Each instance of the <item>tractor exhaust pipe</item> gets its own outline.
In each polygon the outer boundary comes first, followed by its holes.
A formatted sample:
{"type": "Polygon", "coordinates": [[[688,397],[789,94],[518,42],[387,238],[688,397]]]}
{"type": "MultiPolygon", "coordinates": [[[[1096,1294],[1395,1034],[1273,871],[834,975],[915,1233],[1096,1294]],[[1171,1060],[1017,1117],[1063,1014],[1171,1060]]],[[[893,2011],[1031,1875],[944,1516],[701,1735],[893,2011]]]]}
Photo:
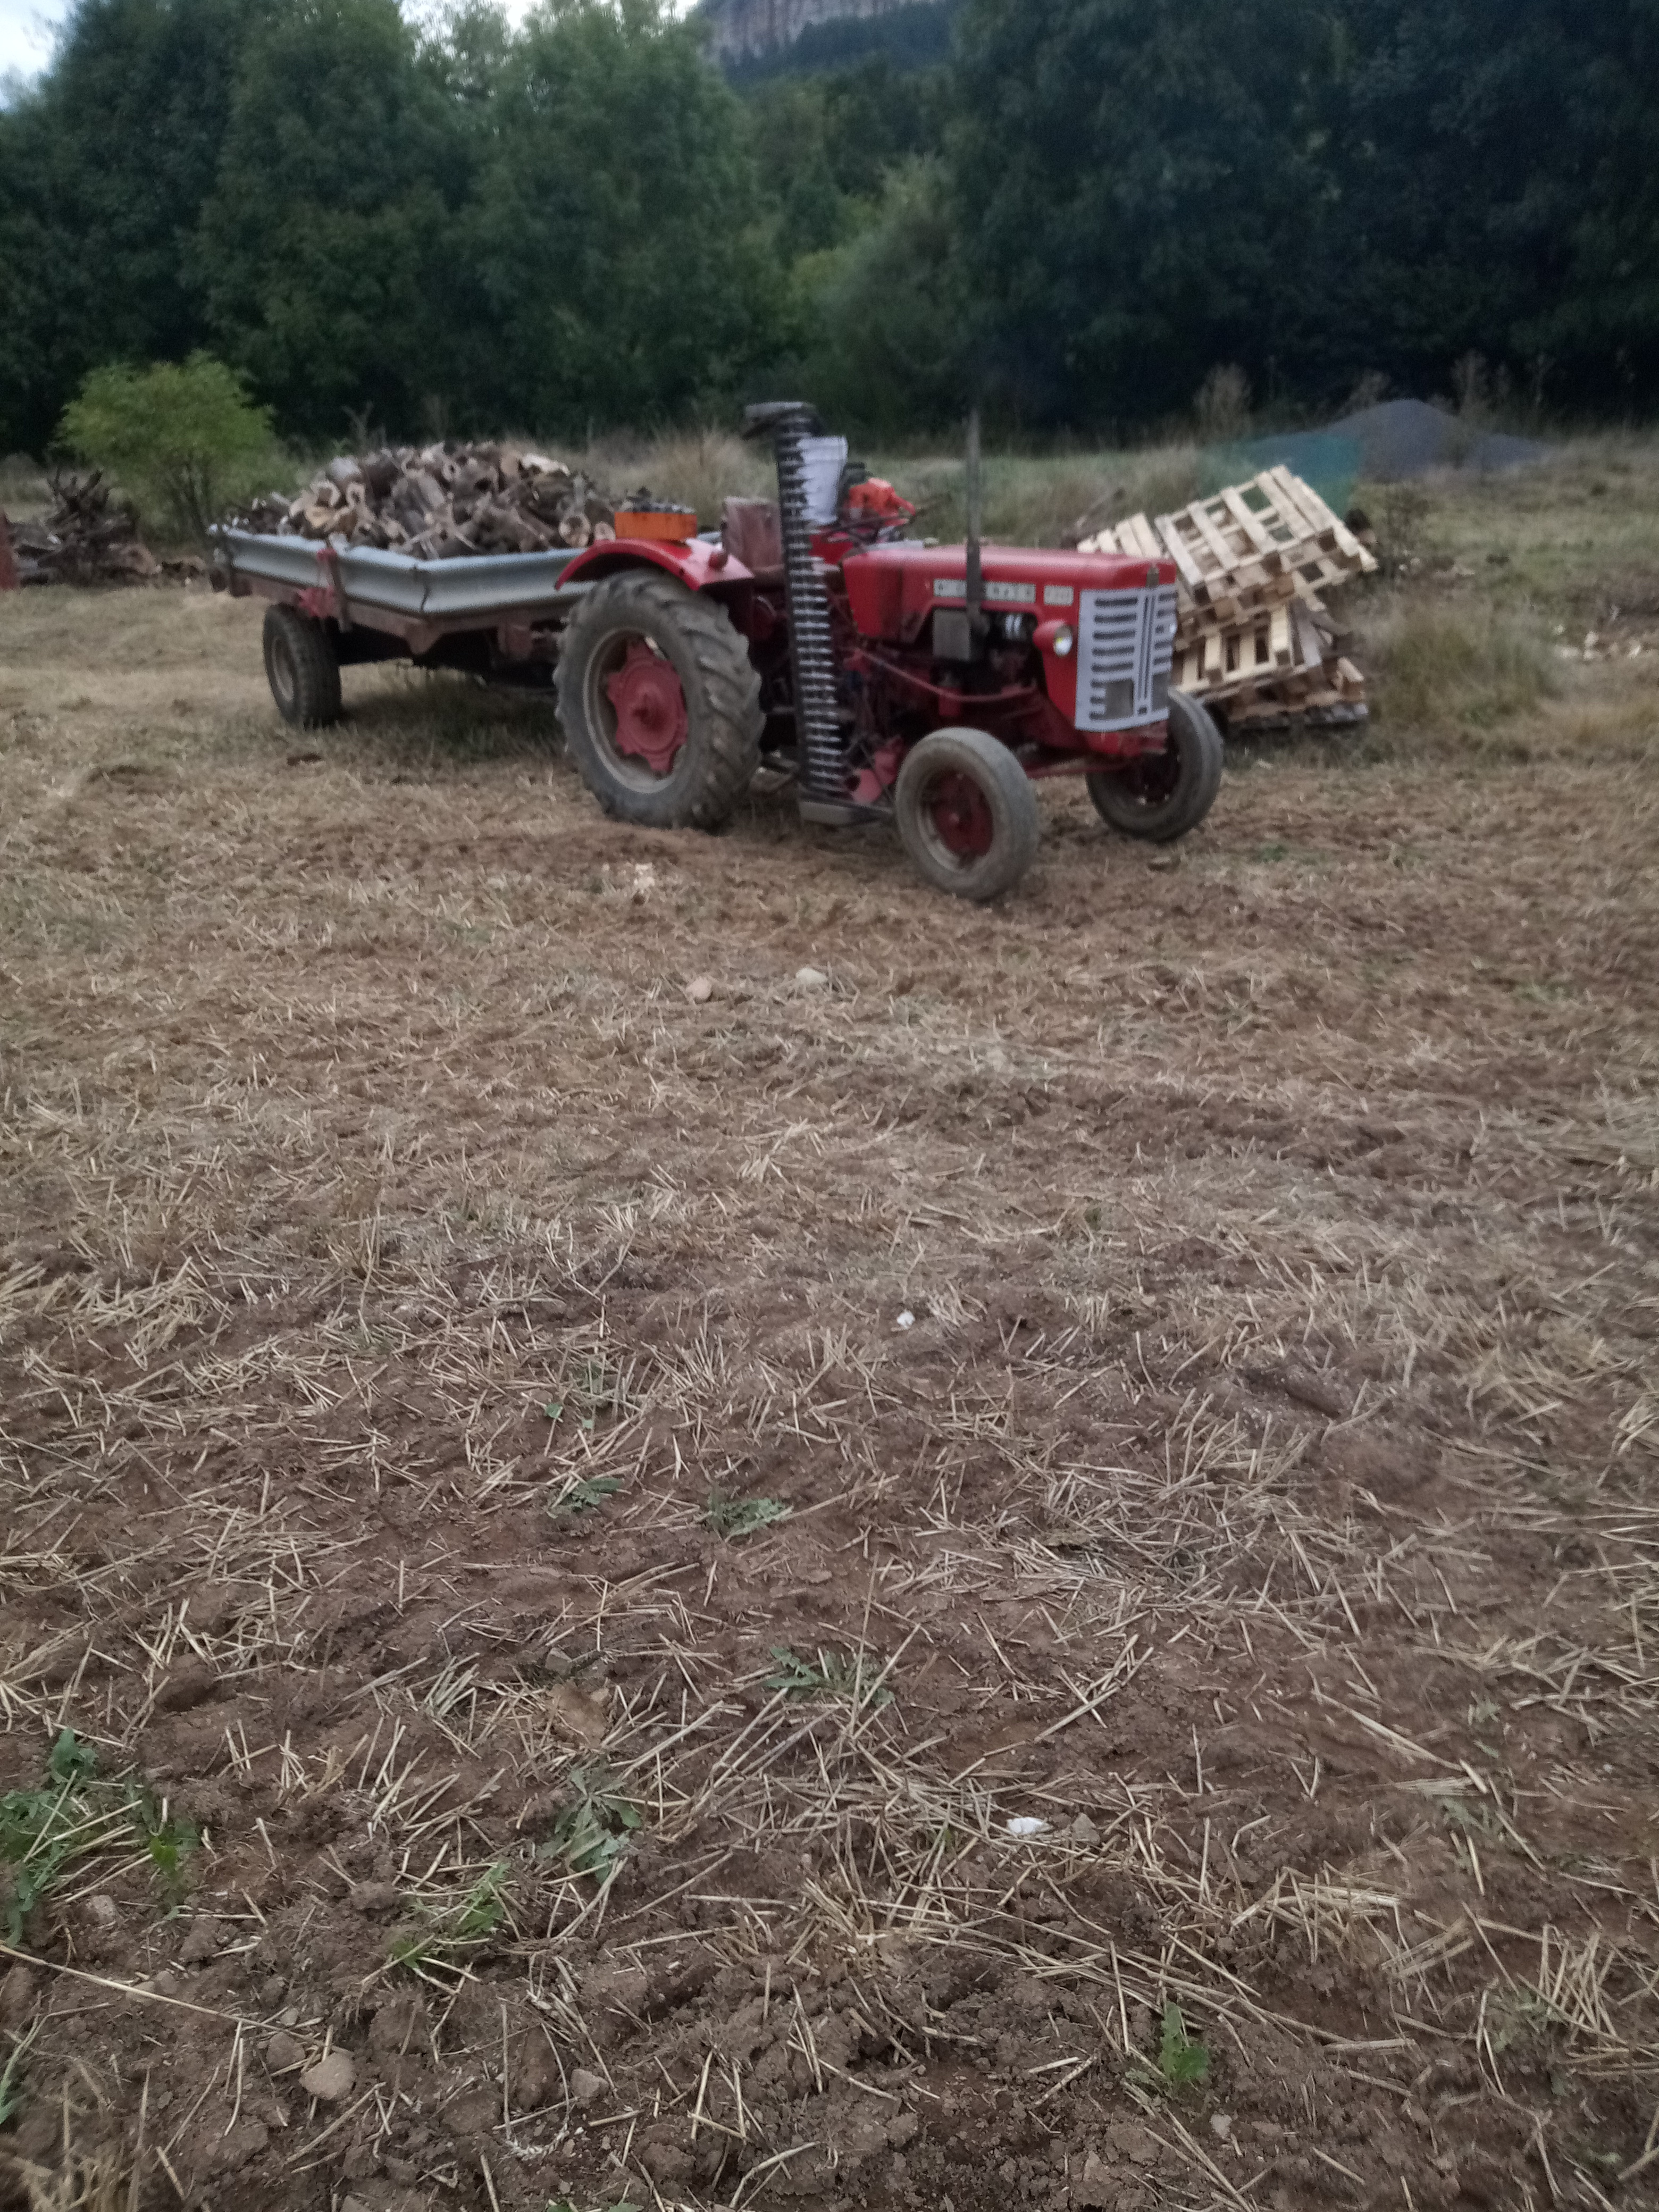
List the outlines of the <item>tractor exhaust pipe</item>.
{"type": "Polygon", "coordinates": [[[981,410],[976,404],[969,413],[967,428],[966,477],[967,527],[966,532],[966,604],[970,638],[975,649],[985,635],[984,585],[981,553],[983,522],[981,410]]]}

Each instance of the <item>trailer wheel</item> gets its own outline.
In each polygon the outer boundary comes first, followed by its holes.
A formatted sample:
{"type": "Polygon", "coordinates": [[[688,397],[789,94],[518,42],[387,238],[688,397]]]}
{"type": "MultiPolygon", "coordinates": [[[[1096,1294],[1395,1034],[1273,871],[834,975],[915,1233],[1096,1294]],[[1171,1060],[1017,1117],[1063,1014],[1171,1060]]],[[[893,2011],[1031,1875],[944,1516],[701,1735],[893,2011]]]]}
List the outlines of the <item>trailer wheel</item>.
{"type": "Polygon", "coordinates": [[[1109,824],[1130,836],[1157,842],[1170,842],[1185,835],[1206,817],[1217,795],[1222,776],[1224,749],[1219,730],[1206,708],[1182,692],[1170,693],[1169,742],[1163,754],[1138,760],[1121,770],[1088,774],[1086,783],[1096,810],[1109,824]]]}
{"type": "Polygon", "coordinates": [[[283,720],[297,728],[316,728],[337,721],[343,709],[339,665],[325,626],[284,605],[272,605],[264,615],[263,638],[264,665],[272,696],[283,720]]]}
{"type": "Polygon", "coordinates": [[[933,732],[911,748],[901,769],[895,793],[895,815],[901,839],[911,860],[928,882],[945,892],[977,902],[991,901],[1017,884],[1035,860],[1040,836],[1039,809],[1030,781],[1017,758],[1001,741],[974,728],[954,728],[933,732]]]}
{"type": "Polygon", "coordinates": [[[557,675],[559,716],[579,772],[607,814],[657,828],[714,827],[726,820],[755,775],[763,723],[758,673],[725,607],[659,572],[634,570],[603,580],[585,598],[565,633],[557,675]]]}

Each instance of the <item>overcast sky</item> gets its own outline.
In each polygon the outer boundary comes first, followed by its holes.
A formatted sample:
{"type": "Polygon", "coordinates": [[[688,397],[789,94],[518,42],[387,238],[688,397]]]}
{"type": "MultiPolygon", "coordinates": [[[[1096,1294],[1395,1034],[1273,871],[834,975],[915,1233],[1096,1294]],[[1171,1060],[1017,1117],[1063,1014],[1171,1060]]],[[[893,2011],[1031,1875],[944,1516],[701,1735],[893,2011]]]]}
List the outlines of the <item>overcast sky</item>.
{"type": "Polygon", "coordinates": [[[32,75],[49,59],[54,24],[65,9],[56,0],[0,0],[0,75],[15,70],[32,75]]]}
{"type": "MultiPolygon", "coordinates": [[[[56,28],[69,11],[70,0],[0,0],[0,76],[15,71],[32,76],[49,61],[56,28]]],[[[516,21],[527,13],[532,0],[505,0],[508,14],[516,21]]],[[[691,0],[671,0],[676,13],[684,13],[691,0]]]]}

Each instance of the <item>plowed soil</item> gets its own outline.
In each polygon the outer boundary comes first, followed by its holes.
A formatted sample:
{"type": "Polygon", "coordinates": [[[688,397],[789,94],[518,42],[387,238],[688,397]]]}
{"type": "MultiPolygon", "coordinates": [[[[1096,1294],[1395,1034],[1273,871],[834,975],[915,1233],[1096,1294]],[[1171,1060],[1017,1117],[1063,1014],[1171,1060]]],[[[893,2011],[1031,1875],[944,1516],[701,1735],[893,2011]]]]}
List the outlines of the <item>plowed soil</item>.
{"type": "Polygon", "coordinates": [[[1205,829],[1171,854],[1116,839],[1073,787],[1047,787],[1043,858],[1020,896],[983,912],[929,895],[887,834],[803,830],[786,795],[757,796],[723,836],[643,834],[603,820],[531,708],[388,675],[348,678],[348,722],[301,740],[270,708],[250,608],[162,592],[0,605],[0,2204],[393,2212],[667,2203],[969,2212],[1659,2203],[1659,806],[1650,760],[1344,762],[1328,749],[1237,763],[1205,829]]]}

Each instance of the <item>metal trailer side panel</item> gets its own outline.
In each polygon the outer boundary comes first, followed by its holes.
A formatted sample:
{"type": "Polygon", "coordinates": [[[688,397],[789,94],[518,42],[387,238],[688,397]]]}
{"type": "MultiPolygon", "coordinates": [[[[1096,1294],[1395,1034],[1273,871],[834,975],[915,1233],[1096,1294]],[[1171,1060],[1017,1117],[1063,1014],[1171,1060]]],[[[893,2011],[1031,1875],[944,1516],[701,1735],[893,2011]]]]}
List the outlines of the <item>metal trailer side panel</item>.
{"type": "Polygon", "coordinates": [[[317,541],[244,532],[222,526],[212,532],[231,572],[300,589],[340,590],[349,602],[428,622],[486,617],[556,600],[564,572],[576,557],[576,552],[471,556],[441,562],[421,562],[392,551],[320,544],[317,541]]]}

